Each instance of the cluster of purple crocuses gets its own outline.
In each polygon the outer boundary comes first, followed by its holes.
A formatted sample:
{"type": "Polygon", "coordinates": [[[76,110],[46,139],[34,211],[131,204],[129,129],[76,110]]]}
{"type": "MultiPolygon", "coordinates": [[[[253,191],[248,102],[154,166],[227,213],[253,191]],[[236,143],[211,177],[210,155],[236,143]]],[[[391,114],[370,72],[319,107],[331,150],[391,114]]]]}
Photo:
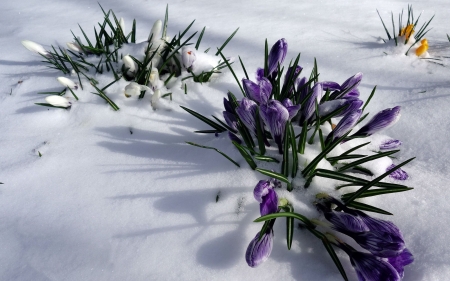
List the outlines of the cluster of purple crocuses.
{"type": "MultiPolygon", "coordinates": [[[[249,133],[250,137],[261,138],[265,146],[271,146],[267,136],[270,136],[278,147],[279,153],[283,153],[283,142],[287,122],[296,123],[300,126],[313,126],[317,116],[325,118],[331,114],[334,118],[343,117],[325,139],[325,145],[332,143],[354,128],[360,119],[363,112],[361,108],[363,101],[359,99],[359,94],[358,86],[362,79],[362,73],[358,73],[348,79],[341,85],[335,82],[326,81],[320,82],[311,79],[307,81],[306,77],[299,78],[303,68],[298,65],[289,67],[284,78],[283,88],[280,90],[280,68],[285,58],[287,51],[287,43],[285,39],[280,39],[273,46],[268,55],[267,68],[259,68],[256,72],[256,82],[243,78],[242,83],[245,97],[234,105],[230,94],[224,100],[225,111],[222,113],[229,128],[229,135],[230,139],[240,144],[241,140],[237,134],[242,132],[242,125],[249,133]],[[258,135],[259,128],[263,133],[258,135]],[[315,114],[317,106],[318,114],[315,114]],[[265,134],[266,128],[269,134],[265,134]]],[[[400,106],[383,110],[372,117],[372,119],[352,135],[348,136],[347,140],[369,136],[396,123],[400,117],[400,106]]],[[[397,140],[389,140],[380,146],[380,150],[394,149],[402,143],[397,140]]],[[[400,181],[409,178],[405,171],[397,169],[390,176],[400,181]]],[[[388,170],[395,166],[389,166],[388,170]]]]}
{"type": "MultiPolygon", "coordinates": [[[[331,117],[340,119],[323,141],[324,148],[338,141],[346,142],[352,139],[368,137],[395,124],[400,117],[400,106],[389,108],[377,113],[364,125],[350,135],[349,132],[363,119],[364,103],[359,97],[358,87],[362,79],[362,73],[357,73],[341,84],[328,81],[320,82],[312,74],[310,79],[299,77],[303,68],[298,65],[288,66],[283,83],[280,82],[283,71],[282,65],[287,52],[287,43],[285,39],[279,39],[268,53],[266,65],[256,71],[256,83],[247,78],[242,79],[244,99],[238,100],[230,93],[224,100],[225,111],[223,113],[230,139],[239,144],[243,142],[254,144],[253,138],[257,139],[260,145],[270,146],[270,138],[277,145],[280,155],[286,150],[284,138],[288,122],[300,125],[302,129],[317,128],[320,120],[329,120],[331,125],[331,117]]],[[[330,197],[315,204],[317,208],[331,224],[331,228],[354,239],[366,252],[356,250],[351,246],[335,237],[330,235],[330,241],[347,253],[360,281],[401,280],[404,272],[404,267],[413,261],[413,256],[405,246],[404,239],[398,228],[391,222],[373,218],[361,211],[347,207],[338,200],[330,197]]],[[[273,228],[275,218],[266,222],[265,226],[251,241],[246,252],[246,260],[249,266],[256,267],[267,260],[272,250],[274,233],[273,228]]],[[[260,212],[261,216],[280,212],[276,189],[282,186],[277,179],[259,181],[253,192],[255,198],[260,204],[260,212]]],[[[380,150],[392,150],[401,145],[401,141],[392,139],[383,141],[379,147],[380,150]]],[[[406,172],[391,165],[386,170],[393,170],[390,176],[400,181],[408,178],[406,172]]]]}
{"type": "Polygon", "coordinates": [[[324,201],[316,204],[318,209],[331,224],[333,229],[352,238],[356,243],[369,252],[361,252],[356,250],[352,247],[336,238],[334,243],[348,254],[352,264],[356,271],[360,281],[383,280],[397,281],[402,279],[404,274],[404,267],[413,262],[414,258],[410,251],[406,248],[404,239],[399,229],[391,222],[372,217],[361,211],[349,208],[336,199],[328,196],[324,201]],[[336,209],[331,208],[332,204],[337,205],[336,209]]]}

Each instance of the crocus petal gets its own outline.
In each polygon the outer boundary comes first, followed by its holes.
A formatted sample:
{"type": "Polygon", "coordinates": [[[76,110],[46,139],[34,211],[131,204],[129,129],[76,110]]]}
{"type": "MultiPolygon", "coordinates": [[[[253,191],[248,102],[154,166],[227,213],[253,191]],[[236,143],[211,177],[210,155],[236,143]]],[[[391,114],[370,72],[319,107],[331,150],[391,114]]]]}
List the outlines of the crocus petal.
{"type": "Polygon", "coordinates": [[[255,117],[256,117],[257,104],[253,101],[247,98],[243,98],[240,102],[238,107],[236,108],[236,112],[240,119],[244,124],[252,133],[256,135],[257,134],[255,117]]]}
{"type": "Polygon", "coordinates": [[[340,121],[332,131],[327,137],[326,142],[327,143],[331,142],[341,137],[351,129],[355,126],[362,114],[362,111],[363,110],[359,109],[352,112],[350,112],[341,119],[340,121]]]}
{"type": "Polygon", "coordinates": [[[71,106],[71,103],[65,98],[61,96],[57,95],[50,95],[52,96],[48,96],[45,98],[46,102],[54,106],[63,107],[67,108],[71,106]]]}
{"type": "Polygon", "coordinates": [[[255,83],[248,79],[242,79],[243,88],[247,96],[247,97],[256,102],[260,103],[259,98],[260,89],[259,85],[255,83]]]}
{"type": "Polygon", "coordinates": [[[230,128],[237,132],[237,120],[236,116],[232,113],[225,111],[223,111],[223,115],[226,122],[230,128]]]}
{"type": "Polygon", "coordinates": [[[400,237],[396,235],[392,234],[388,232],[382,232],[364,231],[366,232],[353,233],[349,234],[345,233],[351,237],[363,248],[367,250],[373,254],[379,257],[392,257],[397,255],[401,253],[405,247],[404,240],[400,237]]]}
{"type": "Polygon", "coordinates": [[[268,79],[263,77],[259,82],[260,90],[260,104],[268,103],[266,102],[269,100],[272,90],[272,85],[268,79]]]}
{"type": "Polygon", "coordinates": [[[155,39],[160,39],[160,35],[162,27],[162,22],[161,20],[157,20],[153,25],[148,40],[152,39],[152,41],[157,40],[155,39]]]}
{"type": "Polygon", "coordinates": [[[289,112],[280,102],[276,100],[268,100],[267,104],[261,105],[260,110],[260,115],[262,119],[266,125],[269,129],[274,140],[277,144],[279,148],[279,152],[282,153],[282,140],[284,136],[285,126],[289,118],[289,112]]]}
{"type": "Polygon", "coordinates": [[[347,98],[356,98],[360,96],[360,93],[358,89],[356,88],[354,88],[348,92],[341,97],[342,98],[346,99],[347,98]]]}
{"type": "Polygon", "coordinates": [[[260,240],[259,238],[260,234],[259,231],[250,243],[248,247],[245,255],[247,263],[250,267],[257,267],[262,263],[267,260],[271,253],[273,245],[273,232],[270,228],[266,233],[265,232],[260,240]]]}
{"type": "Polygon", "coordinates": [[[269,191],[267,190],[272,189],[272,187],[270,181],[266,180],[260,180],[256,186],[255,186],[253,194],[254,194],[254,198],[259,202],[262,203],[263,199],[262,198],[267,195],[269,191]]]}
{"type": "Polygon", "coordinates": [[[334,229],[341,232],[346,234],[349,233],[354,233],[365,232],[369,230],[368,228],[360,218],[351,214],[346,213],[342,212],[338,212],[330,209],[321,204],[316,205],[320,211],[322,211],[326,219],[332,224],[334,229]]]}
{"type": "Polygon", "coordinates": [[[243,144],[242,143],[241,139],[234,134],[235,133],[229,132],[228,131],[228,136],[230,139],[230,140],[235,142],[239,144],[243,144]]]}
{"type": "Polygon", "coordinates": [[[285,106],[289,113],[289,120],[290,120],[296,116],[301,107],[301,105],[300,104],[296,105],[293,105],[292,101],[290,99],[286,98],[282,103],[284,107],[285,106]]]}
{"type": "Polygon", "coordinates": [[[312,93],[307,101],[303,104],[299,122],[299,125],[303,126],[303,122],[308,120],[314,113],[315,109],[315,104],[322,95],[323,90],[321,84],[317,83],[317,85],[316,83],[312,89],[311,88],[312,93]]]}
{"type": "Polygon", "coordinates": [[[400,116],[400,112],[401,106],[397,106],[395,107],[386,109],[378,113],[365,125],[354,135],[369,136],[379,131],[387,128],[395,124],[399,120],[400,116]]]}
{"type": "Polygon", "coordinates": [[[400,281],[401,278],[395,268],[390,264],[370,254],[359,252],[354,251],[350,255],[351,264],[355,269],[357,273],[359,281],[381,281],[379,280],[388,281],[400,281]]]}
{"type": "Polygon", "coordinates": [[[399,140],[389,139],[382,142],[379,148],[381,150],[387,150],[394,149],[400,146],[403,143],[399,140]]]}
{"type": "Polygon", "coordinates": [[[182,50],[182,55],[181,53],[183,65],[188,71],[193,71],[194,66],[196,59],[196,52],[195,48],[189,47],[183,47],[182,50]]]}
{"type": "Polygon", "coordinates": [[[337,91],[341,90],[341,86],[338,83],[330,81],[321,81],[323,82],[318,82],[321,84],[324,91],[328,91],[332,92],[333,91],[337,91]]]}
{"type": "Polygon", "coordinates": [[[263,196],[262,197],[262,201],[260,204],[260,212],[261,216],[268,215],[266,214],[276,213],[278,209],[278,198],[276,192],[271,188],[269,189],[265,189],[267,190],[267,194],[263,196]]]}
{"type": "Polygon", "coordinates": [[[78,86],[71,80],[65,77],[59,77],[57,78],[58,82],[59,82],[64,86],[71,89],[78,89],[78,86]]]}
{"type": "Polygon", "coordinates": [[[260,81],[264,76],[264,69],[262,68],[258,68],[255,74],[257,81],[260,81]]]}
{"type": "Polygon", "coordinates": [[[128,55],[125,55],[122,59],[125,69],[128,69],[128,72],[131,73],[135,73],[137,71],[138,67],[137,63],[128,55]]]}
{"type": "Polygon", "coordinates": [[[289,67],[287,72],[286,73],[283,87],[286,87],[289,82],[292,82],[288,80],[290,78],[295,81],[291,84],[292,85],[288,91],[290,93],[294,90],[294,86],[297,84],[300,79],[298,77],[300,74],[303,68],[299,65],[297,65],[294,69],[294,66],[289,67]],[[295,71],[294,72],[294,73],[291,72],[295,71]],[[291,76],[292,74],[292,78],[291,76]]]}
{"type": "Polygon", "coordinates": [[[302,77],[298,82],[297,84],[297,88],[299,92],[299,101],[302,102],[306,97],[308,93],[308,87],[304,86],[306,83],[307,82],[306,77],[302,77]]]}
{"type": "Polygon", "coordinates": [[[399,255],[391,257],[388,258],[388,262],[396,269],[400,276],[401,277],[403,278],[404,274],[404,267],[407,265],[411,264],[414,260],[414,258],[410,251],[406,248],[399,254],[399,255]]]}
{"type": "Polygon", "coordinates": [[[67,42],[66,44],[69,49],[75,52],[82,53],[83,53],[83,51],[81,47],[76,43],[72,42],[67,42]]]}
{"type": "Polygon", "coordinates": [[[341,86],[341,93],[347,93],[351,91],[353,89],[357,87],[360,83],[362,79],[363,74],[360,72],[347,79],[341,86]]]}
{"type": "MultiPolygon", "coordinates": [[[[405,180],[409,178],[408,174],[403,170],[400,168],[392,172],[389,176],[397,180],[405,180]]],[[[394,163],[385,170],[387,171],[395,167],[394,163]]]]}
{"type": "Polygon", "coordinates": [[[257,84],[248,79],[242,79],[243,87],[247,97],[251,99],[259,104],[263,104],[267,102],[271,94],[272,88],[272,86],[270,82],[267,78],[263,77],[259,80],[259,83],[257,84]]]}
{"type": "Polygon", "coordinates": [[[231,103],[228,99],[224,98],[223,105],[224,103],[224,107],[227,112],[232,113],[234,112],[233,107],[231,103]]]}
{"type": "Polygon", "coordinates": [[[45,50],[43,46],[39,44],[32,41],[26,40],[21,41],[21,42],[23,46],[32,52],[46,56],[49,56],[49,53],[45,50]]]}
{"type": "Polygon", "coordinates": [[[126,97],[137,96],[139,96],[140,95],[141,87],[142,86],[135,82],[131,82],[125,87],[124,92],[126,97]]]}
{"type": "Polygon", "coordinates": [[[287,41],[283,38],[282,38],[275,43],[271,49],[268,56],[268,75],[270,75],[277,69],[278,65],[278,64],[282,64],[285,58],[287,51],[288,46],[287,41]]]}

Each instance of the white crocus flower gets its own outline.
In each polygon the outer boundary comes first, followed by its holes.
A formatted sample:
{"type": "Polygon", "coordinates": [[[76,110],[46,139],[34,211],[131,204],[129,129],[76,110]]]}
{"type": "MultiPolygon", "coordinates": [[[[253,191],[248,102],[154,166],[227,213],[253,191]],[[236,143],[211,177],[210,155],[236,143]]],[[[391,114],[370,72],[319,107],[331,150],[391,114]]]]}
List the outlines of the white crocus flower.
{"type": "Polygon", "coordinates": [[[32,41],[26,40],[21,41],[21,42],[23,46],[32,52],[46,56],[50,56],[50,54],[45,50],[43,46],[39,44],[32,41]]]}
{"type": "Polygon", "coordinates": [[[70,102],[65,98],[61,96],[55,95],[50,95],[52,96],[48,96],[45,98],[46,102],[54,106],[63,107],[67,108],[71,106],[71,102],[70,102]]]}
{"type": "Polygon", "coordinates": [[[119,23],[119,25],[123,33],[124,35],[125,33],[125,22],[123,18],[120,18],[119,23]]]}
{"type": "Polygon", "coordinates": [[[136,62],[128,55],[127,55],[123,57],[122,60],[125,66],[125,69],[129,69],[128,70],[127,74],[132,75],[134,75],[136,72],[138,68],[138,66],[136,62]]]}
{"type": "Polygon", "coordinates": [[[128,98],[132,96],[139,96],[141,91],[152,91],[151,88],[148,87],[144,85],[141,85],[135,82],[131,82],[125,87],[124,92],[126,97],[128,98]]]}
{"type": "Polygon", "coordinates": [[[67,47],[71,50],[75,52],[82,53],[83,53],[83,51],[81,47],[77,43],[73,42],[69,42],[65,44],[67,45],[67,47]]]}
{"type": "Polygon", "coordinates": [[[191,47],[183,47],[182,50],[181,54],[183,65],[188,71],[193,71],[195,60],[196,62],[196,52],[195,48],[191,47]]]}
{"type": "Polygon", "coordinates": [[[150,73],[149,80],[150,85],[152,86],[153,90],[160,89],[164,86],[164,82],[160,80],[159,73],[158,69],[153,67],[150,73]]]}
{"type": "Polygon", "coordinates": [[[152,39],[152,41],[156,41],[155,40],[160,38],[161,31],[162,27],[162,21],[160,20],[156,20],[151,30],[151,32],[149,36],[148,40],[152,39]]]}
{"type": "Polygon", "coordinates": [[[58,77],[57,79],[62,85],[71,89],[76,89],[74,90],[78,89],[78,85],[76,83],[69,79],[65,77],[58,77]]]}

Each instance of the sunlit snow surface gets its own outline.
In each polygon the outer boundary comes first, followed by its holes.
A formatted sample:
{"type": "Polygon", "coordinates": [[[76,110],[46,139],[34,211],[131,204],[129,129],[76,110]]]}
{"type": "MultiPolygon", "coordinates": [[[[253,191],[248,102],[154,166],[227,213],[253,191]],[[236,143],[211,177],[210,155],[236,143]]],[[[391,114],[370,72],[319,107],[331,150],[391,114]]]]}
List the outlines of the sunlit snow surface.
{"type": "MultiPolygon", "coordinates": [[[[104,18],[96,1],[19,1],[1,2],[0,56],[0,160],[0,236],[0,280],[341,280],[340,275],[320,242],[305,231],[296,231],[291,252],[286,249],[285,223],[281,220],[275,224],[274,249],[268,261],[256,269],[248,268],[244,258],[246,247],[262,225],[251,222],[259,216],[259,207],[252,194],[253,187],[263,176],[252,171],[223,134],[218,137],[194,134],[193,130],[210,129],[177,106],[182,105],[208,115],[221,116],[223,98],[228,90],[238,95],[239,89],[229,71],[210,83],[201,85],[188,82],[188,96],[181,89],[173,95],[170,111],[151,109],[149,95],[143,100],[125,98],[123,90],[127,83],[115,84],[108,89],[109,95],[122,110],[115,112],[97,96],[86,94],[68,110],[52,109],[33,105],[45,99],[36,92],[62,90],[56,78],[62,74],[46,68],[39,57],[22,47],[20,40],[32,40],[46,47],[73,41],[70,30],[81,36],[77,23],[93,38],[93,26],[104,18]],[[219,148],[242,165],[240,169],[215,152],[186,145],[185,140],[219,148]]],[[[415,188],[410,192],[382,196],[367,202],[396,214],[389,218],[402,230],[408,247],[415,256],[415,262],[406,268],[404,280],[447,280],[450,273],[448,242],[449,225],[448,183],[450,151],[449,146],[450,69],[411,56],[393,55],[379,37],[386,37],[376,11],[389,23],[390,11],[397,15],[408,3],[401,1],[320,2],[264,1],[218,2],[202,1],[169,1],[169,35],[175,35],[194,19],[193,31],[206,27],[202,47],[219,47],[238,26],[240,30],[224,51],[225,56],[241,57],[249,73],[262,66],[265,37],[271,44],[283,36],[289,43],[287,60],[302,52],[300,63],[309,74],[315,56],[319,64],[320,80],[341,82],[359,71],[365,75],[359,88],[365,100],[374,86],[378,91],[367,109],[372,113],[398,105],[402,106],[402,116],[399,122],[381,134],[403,141],[398,162],[416,156],[416,160],[404,167],[410,176],[406,184],[415,188]]],[[[113,9],[117,16],[124,18],[127,28],[136,18],[139,42],[145,40],[155,20],[164,18],[166,1],[111,1],[100,2],[105,9],[113,9]]],[[[447,39],[450,13],[447,1],[430,1],[426,3],[414,3],[414,12],[424,11],[423,20],[437,14],[427,35],[430,57],[450,56],[450,44],[447,39]]],[[[296,204],[294,209],[312,218],[318,214],[309,205],[296,204]]],[[[345,254],[338,253],[351,280],[357,279],[345,254]]],[[[236,63],[234,68],[239,79],[245,75],[236,63]]],[[[103,86],[113,80],[99,78],[103,86]]]]}

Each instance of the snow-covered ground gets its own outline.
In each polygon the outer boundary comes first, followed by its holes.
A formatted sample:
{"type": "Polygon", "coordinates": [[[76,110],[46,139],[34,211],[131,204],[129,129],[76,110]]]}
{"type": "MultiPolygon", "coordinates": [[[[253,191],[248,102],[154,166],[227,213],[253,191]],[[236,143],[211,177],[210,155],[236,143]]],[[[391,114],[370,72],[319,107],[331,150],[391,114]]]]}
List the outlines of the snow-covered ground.
{"type": "MultiPolygon", "coordinates": [[[[209,128],[178,107],[182,105],[208,115],[221,116],[223,98],[228,90],[239,94],[239,89],[230,72],[226,71],[214,81],[203,85],[190,83],[187,96],[181,89],[174,93],[170,110],[152,110],[148,96],[145,100],[127,99],[123,94],[125,82],[112,85],[108,93],[122,110],[115,112],[97,96],[84,92],[70,110],[50,109],[34,105],[45,100],[38,92],[62,90],[56,78],[62,73],[46,68],[39,57],[26,50],[20,43],[25,38],[47,47],[73,41],[70,30],[81,36],[77,23],[93,38],[93,26],[102,21],[103,15],[96,1],[3,0],[0,6],[0,110],[0,190],[0,280],[322,280],[341,280],[340,274],[318,240],[306,231],[296,231],[292,250],[286,248],[284,223],[275,224],[274,249],[268,261],[256,269],[247,266],[244,257],[247,246],[262,225],[251,222],[259,216],[259,208],[251,193],[257,181],[266,177],[251,170],[224,134],[219,136],[193,134],[194,130],[209,128]],[[217,153],[186,145],[185,140],[219,148],[242,165],[238,168],[217,153]]],[[[301,51],[300,63],[309,74],[317,57],[321,79],[341,83],[356,72],[364,72],[364,78],[359,88],[365,101],[376,84],[378,89],[368,108],[371,114],[398,105],[402,106],[402,117],[396,125],[382,133],[403,142],[400,160],[418,157],[404,168],[410,176],[405,184],[414,187],[413,191],[374,198],[376,205],[395,214],[389,218],[402,230],[408,247],[415,256],[415,262],[406,268],[404,280],[447,280],[450,273],[450,254],[448,247],[449,220],[448,185],[450,150],[447,143],[449,138],[450,72],[448,67],[401,55],[387,55],[393,51],[380,40],[386,38],[376,8],[390,28],[390,10],[396,15],[409,4],[405,1],[317,1],[309,3],[288,1],[243,1],[238,3],[200,0],[184,1],[169,1],[169,35],[175,35],[196,18],[192,31],[207,27],[201,46],[219,47],[238,26],[239,31],[223,52],[227,56],[240,56],[250,73],[263,64],[264,38],[271,44],[284,37],[289,43],[288,60],[301,51]]],[[[126,1],[110,0],[100,3],[106,9],[111,9],[131,27],[133,18],[137,21],[137,39],[144,42],[154,22],[164,17],[166,2],[130,0],[126,1]]],[[[427,37],[431,57],[450,56],[450,43],[447,39],[450,14],[447,1],[412,2],[415,12],[423,11],[422,21],[436,14],[427,37]]],[[[351,280],[357,279],[345,254],[337,251],[351,280]]],[[[234,68],[239,79],[245,76],[237,64],[234,68]]],[[[314,212],[305,208],[305,215],[314,216],[314,212]]],[[[111,82],[99,78],[102,85],[111,82]]]]}

